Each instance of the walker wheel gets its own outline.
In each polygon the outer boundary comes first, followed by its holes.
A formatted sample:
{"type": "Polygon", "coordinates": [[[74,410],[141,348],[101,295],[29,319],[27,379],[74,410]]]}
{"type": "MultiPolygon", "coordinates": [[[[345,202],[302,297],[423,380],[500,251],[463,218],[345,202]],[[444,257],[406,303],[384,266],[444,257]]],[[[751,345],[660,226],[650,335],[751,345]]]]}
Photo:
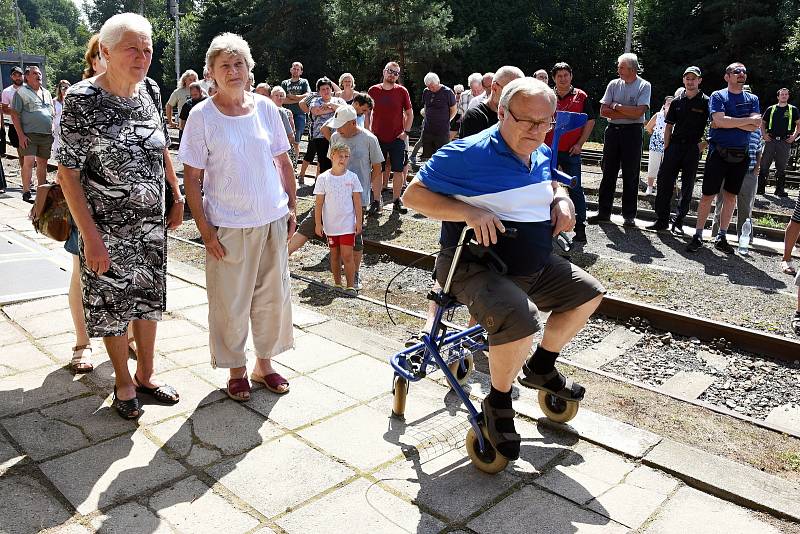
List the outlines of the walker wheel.
{"type": "Polygon", "coordinates": [[[393,402],[392,415],[393,417],[402,419],[404,417],[406,402],[409,386],[409,382],[403,377],[395,375],[393,382],[393,402]]]}
{"type": "Polygon", "coordinates": [[[474,362],[474,357],[472,353],[470,353],[463,359],[466,370],[462,370],[460,363],[461,360],[457,360],[449,364],[448,367],[455,377],[459,385],[464,386],[473,372],[475,367],[474,362]]]}
{"type": "Polygon", "coordinates": [[[480,444],[475,432],[474,428],[470,428],[466,435],[465,444],[470,459],[476,468],[488,474],[496,474],[505,469],[508,464],[509,460],[495,450],[488,438],[488,433],[482,421],[479,425],[483,434],[484,444],[484,452],[480,453],[480,444]]]}
{"type": "Polygon", "coordinates": [[[562,399],[543,390],[539,390],[538,395],[539,406],[549,420],[559,423],[565,423],[573,419],[577,414],[579,407],[579,401],[570,401],[562,399]]]}

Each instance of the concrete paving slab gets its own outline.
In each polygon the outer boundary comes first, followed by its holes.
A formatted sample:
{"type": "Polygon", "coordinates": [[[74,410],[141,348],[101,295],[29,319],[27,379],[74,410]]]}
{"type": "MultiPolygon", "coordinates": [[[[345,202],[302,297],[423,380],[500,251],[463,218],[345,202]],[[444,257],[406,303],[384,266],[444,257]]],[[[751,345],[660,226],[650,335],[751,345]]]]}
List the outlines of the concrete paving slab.
{"type": "Polygon", "coordinates": [[[0,322],[0,347],[8,346],[9,345],[27,341],[27,338],[22,330],[17,327],[14,323],[5,320],[0,322]]]}
{"type": "MultiPolygon", "coordinates": [[[[107,391],[110,397],[115,381],[115,372],[108,356],[96,355],[93,353],[92,359],[95,366],[93,372],[83,375],[85,377],[80,380],[87,380],[98,387],[107,391]]],[[[175,363],[163,357],[155,357],[153,361],[155,373],[158,376],[177,367],[175,363]]],[[[129,372],[132,376],[136,371],[136,360],[128,359],[127,364],[129,372]]]]}
{"type": "Polygon", "coordinates": [[[167,294],[167,310],[172,311],[197,306],[205,305],[207,307],[208,302],[206,289],[195,286],[187,286],[182,288],[173,290],[167,294]]]}
{"type": "Polygon", "coordinates": [[[86,387],[78,379],[61,367],[53,366],[16,374],[9,377],[0,378],[0,416],[13,414],[39,407],[44,405],[78,396],[88,391],[86,387]]]}
{"type": "Polygon", "coordinates": [[[708,352],[710,351],[701,350],[696,354],[699,358],[706,362],[706,364],[713,368],[717,370],[723,371],[727,368],[728,360],[724,355],[708,352]]]}
{"type": "Polygon", "coordinates": [[[49,314],[55,311],[69,309],[68,299],[64,295],[55,296],[32,300],[3,306],[3,311],[15,322],[20,323],[32,317],[49,314]]]}
{"type": "Polygon", "coordinates": [[[800,521],[800,485],[760,471],[665,438],[642,459],[643,463],[658,468],[674,475],[688,484],[720,497],[731,500],[738,504],[767,512],[796,521],[800,521]]]}
{"type": "Polygon", "coordinates": [[[14,446],[7,441],[4,435],[0,432],[0,478],[11,468],[25,459],[26,457],[23,453],[19,452],[14,446]]]}
{"type": "Polygon", "coordinates": [[[6,376],[46,366],[52,366],[54,362],[48,356],[31,344],[23,342],[5,346],[2,349],[2,355],[0,355],[0,376],[6,376]]]}
{"type": "Polygon", "coordinates": [[[606,448],[634,458],[640,458],[661,441],[662,437],[656,434],[586,409],[581,407],[576,418],[569,422],[564,429],[575,433],[581,438],[601,445],[606,448]]]}
{"type": "Polygon", "coordinates": [[[170,259],[167,263],[167,271],[169,276],[182,280],[194,285],[205,288],[205,271],[186,263],[170,259]]]}
{"type": "Polygon", "coordinates": [[[644,465],[639,465],[625,477],[624,483],[630,485],[657,493],[663,495],[669,495],[681,485],[680,481],[660,471],[656,470],[644,465]]]}
{"type": "Polygon", "coordinates": [[[337,320],[332,319],[322,323],[308,327],[308,331],[336,342],[383,361],[387,362],[390,355],[403,349],[403,344],[394,340],[376,334],[337,320]]]}
{"type": "Polygon", "coordinates": [[[179,351],[172,351],[166,355],[166,357],[180,367],[188,366],[192,366],[200,364],[204,364],[209,367],[211,367],[211,357],[208,345],[203,345],[179,351]]]}
{"type": "Polygon", "coordinates": [[[189,335],[194,335],[200,338],[207,337],[207,332],[201,328],[181,319],[169,318],[158,323],[157,336],[157,340],[167,339],[189,335]]]}
{"type": "Polygon", "coordinates": [[[74,522],[60,525],[52,528],[40,531],[40,534],[91,534],[92,531],[78,523],[74,522]]]}
{"type": "Polygon", "coordinates": [[[510,495],[494,506],[468,523],[467,527],[481,534],[495,534],[501,532],[525,532],[531,534],[561,534],[626,533],[629,529],[595,512],[582,508],[563,498],[531,486],[526,486],[510,495]]]}
{"type": "Polygon", "coordinates": [[[642,334],[637,334],[625,327],[621,326],[615,329],[609,334],[599,343],[576,354],[570,356],[570,359],[581,364],[594,367],[599,368],[621,356],[628,350],[637,344],[642,337],[642,334]]]}
{"type": "Polygon", "coordinates": [[[526,479],[540,474],[543,468],[556,457],[577,444],[578,440],[574,435],[556,430],[521,418],[516,418],[515,427],[522,438],[520,454],[520,458],[509,464],[506,471],[526,479]]]}
{"type": "Polygon", "coordinates": [[[308,334],[295,340],[295,348],[274,357],[273,360],[302,373],[307,373],[344,359],[355,354],[355,350],[313,334],[308,334]]]}
{"type": "Polygon", "coordinates": [[[191,414],[185,427],[189,431],[194,443],[199,442],[219,451],[226,456],[241,454],[260,445],[264,442],[283,433],[276,425],[238,403],[226,400],[199,408],[191,414]]]}
{"type": "MultiPolygon", "coordinates": [[[[192,348],[203,347],[208,347],[209,340],[208,335],[191,334],[189,335],[180,336],[169,338],[157,338],[155,349],[163,355],[169,356],[172,353],[192,348]]],[[[208,360],[210,361],[210,356],[208,360]]]]}
{"type": "Polygon", "coordinates": [[[141,532],[145,532],[149,534],[174,534],[174,530],[165,522],[139,503],[131,502],[112,508],[101,515],[92,519],[91,525],[100,534],[111,534],[141,532]]]}
{"type": "Polygon", "coordinates": [[[207,304],[183,308],[178,312],[182,317],[207,329],[209,325],[208,315],[209,311],[207,304]]]}
{"type": "Polygon", "coordinates": [[[329,318],[307,307],[299,305],[293,303],[292,308],[292,314],[293,324],[298,327],[303,328],[307,327],[327,321],[329,318]]]}
{"type": "Polygon", "coordinates": [[[0,241],[15,240],[21,247],[20,251],[3,254],[0,264],[0,304],[7,304],[36,298],[67,294],[70,274],[62,267],[52,260],[51,256],[47,249],[36,243],[12,232],[0,232],[0,241]],[[35,284],[20,284],[20,280],[36,280],[35,284]]]}
{"type": "Polygon", "coordinates": [[[221,482],[234,493],[267,517],[271,517],[283,512],[353,476],[353,471],[303,443],[293,436],[287,435],[256,448],[241,456],[226,460],[207,469],[208,473],[221,482]],[[298,484],[298,479],[304,483],[298,484]]]}
{"type": "Polygon", "coordinates": [[[669,501],[653,522],[643,531],[647,534],[670,534],[678,532],[701,532],[705,534],[779,534],[778,530],[770,525],[754,517],[752,512],[730,503],[706,494],[692,488],[684,487],[679,490],[669,501]]]}
{"type": "Polygon", "coordinates": [[[472,465],[463,447],[421,462],[414,457],[400,461],[376,473],[375,477],[381,482],[408,497],[411,501],[447,518],[451,521],[461,521],[478,511],[519,482],[518,478],[505,471],[492,475],[481,472],[472,465]]]}
{"type": "MultiPolygon", "coordinates": [[[[422,422],[427,421],[437,413],[444,413],[461,417],[465,412],[459,397],[448,388],[444,387],[429,379],[424,379],[410,384],[406,404],[404,423],[408,425],[418,425],[422,422]]],[[[391,393],[368,403],[373,407],[388,417],[392,414],[393,397],[391,393]]],[[[387,380],[391,386],[391,375],[387,380]]]]}
{"type": "Polygon", "coordinates": [[[661,384],[660,388],[669,393],[688,398],[697,399],[716,379],[716,377],[701,372],[693,371],[680,371],[661,384]]]}
{"type": "Polygon", "coordinates": [[[147,403],[143,405],[143,413],[139,419],[139,424],[148,424],[168,418],[178,413],[193,412],[199,407],[216,401],[226,397],[224,392],[201,380],[187,369],[177,369],[158,375],[158,379],[176,388],[180,395],[181,401],[173,406],[160,404],[145,398],[141,399],[147,403]]]}
{"type": "Polygon", "coordinates": [[[192,431],[192,424],[187,415],[182,414],[151,426],[147,427],[148,434],[154,437],[154,441],[163,443],[173,452],[193,466],[198,467],[205,467],[217,462],[223,457],[219,449],[195,440],[192,431]]]}
{"type": "Polygon", "coordinates": [[[19,325],[33,337],[39,339],[66,332],[73,333],[75,329],[69,309],[63,309],[54,311],[44,315],[39,315],[25,319],[19,325]]]}
{"type": "Polygon", "coordinates": [[[308,376],[354,398],[364,401],[368,400],[391,391],[391,377],[394,371],[388,364],[380,362],[373,358],[362,354],[358,354],[347,359],[320,369],[308,376]]]}
{"type": "Polygon", "coordinates": [[[122,420],[99,396],[91,395],[2,421],[2,425],[31,458],[38,461],[57,455],[68,453],[108,438],[135,430],[135,424],[131,421],[122,420]]]}
{"type": "Polygon", "coordinates": [[[253,391],[248,406],[273,421],[288,428],[297,428],[330,415],[351,406],[356,405],[357,401],[305,376],[300,376],[291,381],[289,394],[279,395],[263,389],[253,391]]]}
{"type": "Polygon", "coordinates": [[[588,508],[615,521],[633,529],[637,529],[646,522],[667,499],[666,495],[653,492],[646,489],[623,483],[609,490],[587,504],[588,508]]]}
{"type": "Polygon", "coordinates": [[[383,438],[388,426],[385,415],[368,406],[359,406],[322,422],[312,425],[299,432],[299,435],[317,445],[328,454],[340,459],[362,470],[372,469],[398,456],[402,451],[396,443],[383,438]]]}
{"type": "Polygon", "coordinates": [[[20,475],[13,475],[0,477],[0,493],[3,497],[3,506],[0,506],[0,532],[12,534],[29,534],[58,525],[68,520],[71,515],[50,493],[42,484],[30,476],[20,475]]]}
{"type": "Polygon", "coordinates": [[[289,533],[330,532],[340,527],[351,534],[372,534],[378,532],[382,534],[415,532],[422,533],[438,532],[445,527],[443,523],[427,514],[423,513],[415,506],[389,493],[378,486],[361,478],[315,501],[292,512],[277,521],[278,525],[289,533]]]}
{"type": "Polygon", "coordinates": [[[153,495],[149,500],[149,507],[157,511],[158,516],[165,519],[180,532],[188,533],[209,532],[223,532],[227,534],[235,534],[247,532],[259,524],[259,520],[234,506],[195,477],[189,477],[153,495]]]}
{"type": "Polygon", "coordinates": [[[168,274],[167,279],[167,291],[170,292],[174,290],[183,288],[191,285],[185,281],[178,278],[174,276],[169,276],[168,274]]]}
{"type": "MultiPolygon", "coordinates": [[[[224,391],[227,386],[227,381],[229,377],[229,370],[224,368],[219,368],[215,369],[211,367],[210,362],[206,362],[193,365],[187,368],[213,385],[224,391]]],[[[293,378],[299,376],[297,372],[273,361],[273,368],[285,378],[291,381],[293,378]]],[[[248,377],[252,371],[255,360],[255,354],[248,354],[248,377]]],[[[265,388],[259,383],[251,383],[251,388],[254,390],[265,388]]]]}
{"type": "Polygon", "coordinates": [[[766,419],[766,422],[775,425],[777,425],[796,432],[800,432],[800,407],[793,405],[784,405],[773,408],[766,419]]]}
{"type": "Polygon", "coordinates": [[[177,462],[171,459],[141,432],[137,431],[133,434],[121,436],[41,464],[40,468],[45,475],[80,513],[87,514],[97,509],[106,507],[125,499],[145,492],[184,475],[186,470],[177,462]]]}

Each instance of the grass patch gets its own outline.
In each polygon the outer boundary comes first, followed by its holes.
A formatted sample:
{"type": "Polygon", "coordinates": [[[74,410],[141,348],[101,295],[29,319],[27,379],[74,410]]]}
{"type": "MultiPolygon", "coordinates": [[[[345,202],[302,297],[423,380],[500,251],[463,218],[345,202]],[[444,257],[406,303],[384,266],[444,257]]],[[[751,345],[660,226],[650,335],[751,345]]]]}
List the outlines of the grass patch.
{"type": "Polygon", "coordinates": [[[786,469],[793,471],[800,471],[800,453],[792,451],[788,452],[784,452],[780,454],[780,458],[784,463],[786,469]]]}
{"type": "Polygon", "coordinates": [[[765,215],[754,220],[756,226],[779,229],[784,227],[784,224],[779,222],[769,215],[765,215]]]}

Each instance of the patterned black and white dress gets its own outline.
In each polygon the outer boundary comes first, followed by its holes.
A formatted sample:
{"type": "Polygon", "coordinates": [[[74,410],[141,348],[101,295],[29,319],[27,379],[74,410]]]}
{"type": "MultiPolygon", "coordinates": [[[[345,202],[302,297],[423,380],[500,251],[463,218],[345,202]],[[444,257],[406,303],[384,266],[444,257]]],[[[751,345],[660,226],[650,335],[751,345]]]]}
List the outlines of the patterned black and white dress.
{"type": "Polygon", "coordinates": [[[61,148],[58,155],[59,164],[80,171],[80,182],[84,189],[89,211],[110,254],[111,264],[110,270],[100,276],[87,268],[82,240],[80,252],[83,301],[88,331],[91,337],[120,336],[125,333],[129,322],[134,319],[160,320],[166,303],[166,236],[164,206],[164,172],[163,151],[167,144],[168,134],[160,113],[160,95],[156,84],[150,80],[150,91],[141,82],[134,98],[124,98],[111,94],[95,84],[93,77],[73,85],[65,97],[61,123],[61,148]]]}

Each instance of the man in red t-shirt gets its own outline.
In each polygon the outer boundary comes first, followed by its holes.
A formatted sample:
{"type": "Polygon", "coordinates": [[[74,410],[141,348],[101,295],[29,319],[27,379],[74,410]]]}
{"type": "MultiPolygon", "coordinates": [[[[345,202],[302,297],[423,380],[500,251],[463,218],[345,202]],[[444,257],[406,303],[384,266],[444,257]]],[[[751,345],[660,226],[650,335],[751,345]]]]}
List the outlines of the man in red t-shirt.
{"type": "MultiPolygon", "coordinates": [[[[384,166],[390,164],[393,187],[393,197],[394,209],[401,213],[407,213],[400,200],[403,184],[402,173],[404,165],[409,132],[413,122],[413,110],[407,89],[397,83],[400,73],[400,66],[395,62],[388,62],[383,71],[383,82],[369,88],[368,93],[374,101],[374,107],[371,113],[371,130],[378,139],[385,161],[384,166]]],[[[381,183],[373,184],[373,199],[367,214],[376,215],[382,210],[381,193],[381,183]]]]}
{"type": "MultiPolygon", "coordinates": [[[[590,135],[595,123],[595,112],[590,100],[585,92],[572,86],[572,68],[566,62],[559,62],[554,65],[551,71],[555,84],[555,90],[557,97],[557,111],[564,111],[588,114],[588,120],[583,128],[570,131],[565,133],[560,137],[557,152],[557,163],[562,171],[578,179],[574,188],[569,189],[569,195],[576,209],[576,221],[574,241],[579,242],[586,242],[585,226],[586,220],[586,201],[581,182],[581,153],[582,147],[590,135]]],[[[547,134],[545,143],[555,151],[556,147],[552,147],[553,131],[547,134]]]]}

